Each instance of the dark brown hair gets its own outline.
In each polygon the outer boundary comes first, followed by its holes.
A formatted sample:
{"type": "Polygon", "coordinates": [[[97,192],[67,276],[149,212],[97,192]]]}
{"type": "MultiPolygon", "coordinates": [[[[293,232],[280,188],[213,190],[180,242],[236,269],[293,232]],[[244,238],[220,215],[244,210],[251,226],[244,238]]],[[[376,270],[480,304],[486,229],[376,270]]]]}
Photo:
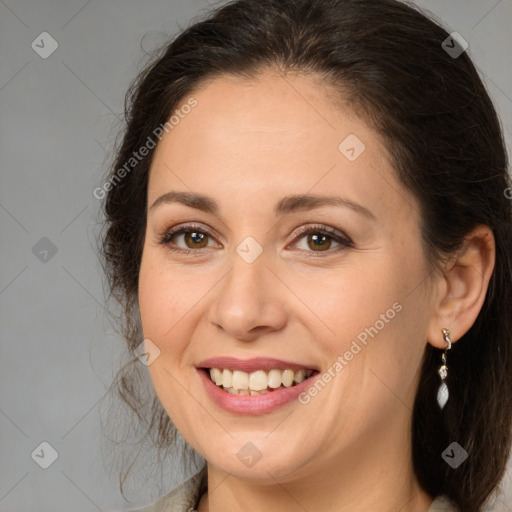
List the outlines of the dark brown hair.
{"type": "MultiPolygon", "coordinates": [[[[241,0],[229,2],[178,34],[135,79],[126,97],[126,128],[108,176],[109,181],[156,129],[165,123],[176,107],[202,83],[224,73],[251,78],[268,68],[317,76],[334,89],[382,136],[399,179],[417,198],[421,215],[423,245],[431,268],[438,271],[445,258],[461,247],[467,235],[478,225],[490,226],[496,239],[496,263],[484,304],[472,328],[455,344],[449,354],[449,401],[442,411],[436,401],[440,351],[427,343],[413,413],[412,439],[414,469],[421,486],[432,496],[447,495],[465,512],[478,512],[504,475],[511,442],[512,406],[512,263],[511,206],[505,191],[511,186],[503,135],[495,109],[466,51],[456,58],[441,46],[449,34],[434,18],[411,5],[393,0],[241,0]],[[470,454],[467,460],[454,470],[440,455],[455,440],[470,454]]],[[[101,248],[109,289],[123,309],[119,318],[130,355],[142,340],[137,304],[138,277],[145,232],[148,176],[153,150],[128,173],[110,187],[104,203],[105,222],[101,248]]],[[[176,431],[156,396],[148,403],[139,394],[140,365],[136,358],[119,371],[116,381],[120,394],[161,448],[168,448],[176,441],[176,431]]]]}

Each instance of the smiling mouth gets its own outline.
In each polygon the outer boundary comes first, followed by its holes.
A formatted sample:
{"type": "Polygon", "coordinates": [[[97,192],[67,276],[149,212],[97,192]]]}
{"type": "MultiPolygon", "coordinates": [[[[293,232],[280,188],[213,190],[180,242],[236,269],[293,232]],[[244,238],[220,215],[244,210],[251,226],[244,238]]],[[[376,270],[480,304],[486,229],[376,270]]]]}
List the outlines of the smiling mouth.
{"type": "Polygon", "coordinates": [[[201,368],[209,377],[212,382],[225,392],[236,395],[260,395],[275,391],[280,389],[292,387],[302,382],[318,372],[312,369],[310,370],[302,369],[295,371],[291,369],[279,370],[281,369],[272,369],[268,371],[260,370],[248,373],[243,371],[218,368],[201,368]]]}

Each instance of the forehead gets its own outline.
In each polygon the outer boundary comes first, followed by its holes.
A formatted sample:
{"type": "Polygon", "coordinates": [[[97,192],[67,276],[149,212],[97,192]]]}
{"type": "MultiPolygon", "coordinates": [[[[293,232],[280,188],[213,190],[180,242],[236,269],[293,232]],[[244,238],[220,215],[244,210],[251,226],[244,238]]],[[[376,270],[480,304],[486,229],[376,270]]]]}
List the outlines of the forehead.
{"type": "Polygon", "coordinates": [[[240,206],[247,208],[247,201],[254,199],[262,206],[266,200],[293,193],[342,193],[362,202],[372,203],[375,208],[387,209],[396,207],[397,183],[385,148],[377,134],[340,101],[333,101],[332,90],[323,86],[319,78],[268,72],[249,80],[228,75],[215,78],[205,83],[181,101],[183,106],[192,96],[197,103],[163,138],[156,149],[151,170],[148,195],[150,202],[166,189],[193,190],[234,202],[238,199],[240,206]]]}

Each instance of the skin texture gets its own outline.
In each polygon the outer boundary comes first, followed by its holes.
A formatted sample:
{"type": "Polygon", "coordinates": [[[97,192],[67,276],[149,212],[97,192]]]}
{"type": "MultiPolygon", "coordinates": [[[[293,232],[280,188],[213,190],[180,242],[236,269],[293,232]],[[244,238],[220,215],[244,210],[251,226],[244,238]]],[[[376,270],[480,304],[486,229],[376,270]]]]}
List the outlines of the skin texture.
{"type": "Polygon", "coordinates": [[[221,76],[194,92],[198,105],[160,141],[152,162],[148,191],[148,206],[167,191],[196,192],[212,197],[221,206],[218,216],[176,203],[149,208],[139,283],[139,302],[144,335],[160,349],[160,355],[148,368],[158,397],[181,434],[208,462],[209,493],[202,498],[199,511],[246,510],[398,511],[426,512],[433,500],[418,484],[412,471],[410,426],[421,361],[427,342],[444,349],[441,327],[450,328],[454,343],[471,327],[482,305],[494,262],[494,240],[488,228],[476,229],[465,250],[448,262],[443,273],[430,272],[422,247],[417,200],[398,182],[385,149],[376,133],[342,104],[335,106],[326,89],[313,77],[280,74],[268,70],[251,80],[221,76]],[[365,328],[373,326],[397,302],[402,308],[306,406],[294,401],[270,413],[256,416],[239,416],[220,409],[208,397],[194,365],[213,356],[279,358],[327,371],[365,328]],[[273,208],[284,196],[304,193],[340,196],[369,209],[374,220],[346,207],[325,206],[274,217],[273,208]],[[322,223],[353,240],[354,247],[344,247],[331,238],[317,248],[309,235],[296,235],[299,227],[322,223]],[[203,243],[178,234],[167,247],[157,242],[171,227],[193,221],[210,234],[203,243]],[[351,133],[365,143],[365,151],[352,162],[337,147],[351,133]],[[249,235],[264,249],[255,261],[247,264],[235,249],[249,235]],[[236,453],[249,441],[261,451],[261,459],[251,468],[242,464],[236,453]],[[170,251],[170,246],[196,252],[190,255],[170,251]]]}

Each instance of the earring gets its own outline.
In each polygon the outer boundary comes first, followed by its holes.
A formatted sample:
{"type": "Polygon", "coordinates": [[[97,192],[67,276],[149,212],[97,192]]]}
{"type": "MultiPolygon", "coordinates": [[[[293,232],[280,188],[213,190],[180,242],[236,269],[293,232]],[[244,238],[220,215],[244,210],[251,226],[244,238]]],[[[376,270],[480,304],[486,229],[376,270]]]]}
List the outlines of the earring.
{"type": "Polygon", "coordinates": [[[440,377],[442,382],[438,390],[437,397],[437,401],[441,409],[444,407],[449,397],[448,387],[444,381],[446,378],[448,373],[448,369],[446,365],[446,357],[447,351],[451,349],[452,343],[450,337],[450,330],[443,328],[442,330],[444,338],[448,345],[441,356],[442,364],[437,371],[440,377]]]}

